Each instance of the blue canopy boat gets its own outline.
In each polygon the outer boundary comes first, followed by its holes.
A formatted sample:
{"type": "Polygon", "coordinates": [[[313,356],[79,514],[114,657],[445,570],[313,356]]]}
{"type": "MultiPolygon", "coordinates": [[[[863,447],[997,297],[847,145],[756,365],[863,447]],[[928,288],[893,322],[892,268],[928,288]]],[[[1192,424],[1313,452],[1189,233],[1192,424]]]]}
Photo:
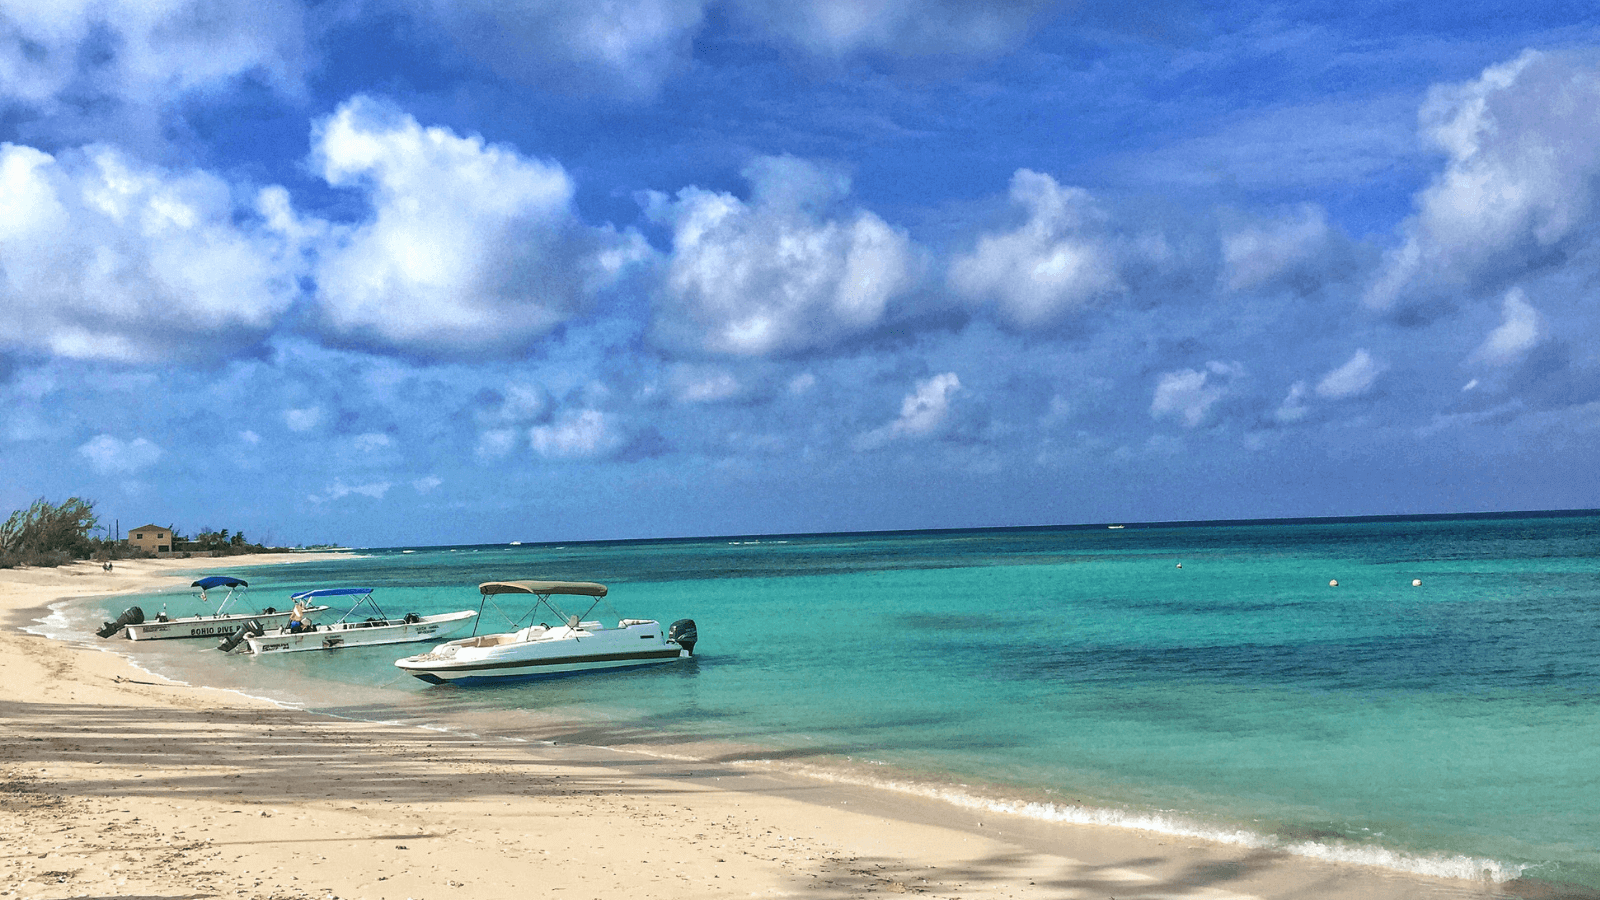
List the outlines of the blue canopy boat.
{"type": "Polygon", "coordinates": [[[230,637],[220,642],[219,649],[230,652],[244,645],[253,654],[310,650],[329,650],[344,647],[442,640],[456,634],[479,614],[471,610],[425,616],[410,613],[398,618],[388,617],[372,598],[373,589],[353,587],[310,590],[290,596],[294,606],[286,622],[272,629],[254,621],[248,622],[230,637]],[[339,597],[356,598],[348,610],[332,624],[317,624],[310,614],[329,607],[307,605],[318,600],[339,597]],[[358,612],[373,613],[362,619],[354,619],[358,612]]]}
{"type": "MultiPolygon", "coordinates": [[[[278,611],[270,607],[257,612],[230,612],[230,607],[244,604],[248,582],[233,576],[218,575],[204,577],[193,582],[190,587],[199,589],[197,599],[202,603],[212,603],[210,592],[224,587],[227,593],[215,603],[214,612],[176,617],[169,616],[164,602],[161,612],[152,620],[146,620],[140,607],[131,607],[115,622],[109,622],[99,631],[100,637],[110,637],[122,630],[130,640],[144,640],[217,637],[233,634],[243,622],[256,620],[277,625],[288,620],[293,610],[278,611]]],[[[324,606],[310,611],[320,611],[328,608],[324,606]]]]}

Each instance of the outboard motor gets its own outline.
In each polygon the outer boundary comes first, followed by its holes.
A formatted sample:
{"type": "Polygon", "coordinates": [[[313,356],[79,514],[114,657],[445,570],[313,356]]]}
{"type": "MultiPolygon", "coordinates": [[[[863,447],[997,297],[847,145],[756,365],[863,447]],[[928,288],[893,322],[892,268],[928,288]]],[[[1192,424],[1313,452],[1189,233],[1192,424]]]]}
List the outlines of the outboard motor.
{"type": "Polygon", "coordinates": [[[135,606],[127,609],[113,622],[103,622],[102,628],[97,631],[97,635],[102,638],[109,638],[128,625],[139,625],[146,621],[141,607],[135,606]]]}
{"type": "Polygon", "coordinates": [[[242,625],[233,635],[224,638],[219,642],[218,649],[224,652],[231,652],[249,637],[260,637],[264,632],[264,628],[258,620],[250,620],[242,625]]]}
{"type": "Polygon", "coordinates": [[[697,632],[695,622],[691,619],[681,619],[672,623],[668,631],[667,639],[681,645],[692,657],[697,639],[697,632]]]}

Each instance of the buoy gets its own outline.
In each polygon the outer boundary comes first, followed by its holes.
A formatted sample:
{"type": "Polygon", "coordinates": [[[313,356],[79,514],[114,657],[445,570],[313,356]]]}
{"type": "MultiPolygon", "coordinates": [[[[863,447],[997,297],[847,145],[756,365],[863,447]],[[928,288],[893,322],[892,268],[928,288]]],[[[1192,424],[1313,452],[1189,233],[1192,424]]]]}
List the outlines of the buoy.
{"type": "Polygon", "coordinates": [[[1330,580],[1329,585],[1331,587],[1338,587],[1338,582],[1335,578],[1334,580],[1330,580]]]}
{"type": "Polygon", "coordinates": [[[1421,579],[1413,579],[1412,586],[1416,587],[1417,586],[1421,586],[1422,583],[1421,579]]]}

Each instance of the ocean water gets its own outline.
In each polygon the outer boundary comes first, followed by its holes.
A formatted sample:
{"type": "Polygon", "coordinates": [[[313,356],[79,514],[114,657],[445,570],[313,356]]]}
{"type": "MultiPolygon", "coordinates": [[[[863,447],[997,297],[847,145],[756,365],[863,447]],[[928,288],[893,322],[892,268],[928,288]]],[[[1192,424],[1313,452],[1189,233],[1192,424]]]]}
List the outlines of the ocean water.
{"type": "MultiPolygon", "coordinates": [[[[219,654],[209,640],[114,644],[151,670],[345,716],[739,758],[841,781],[876,784],[1015,815],[1146,828],[1433,874],[1504,881],[1520,877],[1600,889],[1600,517],[1588,513],[1495,517],[1050,528],[376,550],[335,562],[252,569],[232,565],[205,571],[248,577],[251,605],[286,607],[289,593],[314,587],[367,586],[390,614],[479,608],[479,581],[524,578],[602,581],[622,616],[697,621],[701,638],[694,660],[648,669],[476,687],[424,685],[391,665],[426,644],[252,658],[219,654]]],[[[96,642],[91,630],[129,605],[187,615],[203,607],[187,589],[169,593],[63,604],[40,628],[58,637],[96,642]]],[[[480,631],[508,625],[487,606],[480,631]]]]}

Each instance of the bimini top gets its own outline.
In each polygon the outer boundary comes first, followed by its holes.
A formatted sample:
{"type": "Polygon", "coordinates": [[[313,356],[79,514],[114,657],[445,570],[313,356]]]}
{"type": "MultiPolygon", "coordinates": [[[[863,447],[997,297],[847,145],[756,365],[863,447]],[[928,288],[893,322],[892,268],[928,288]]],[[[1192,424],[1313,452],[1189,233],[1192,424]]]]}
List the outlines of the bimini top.
{"type": "Polygon", "coordinates": [[[194,581],[190,587],[198,587],[204,590],[220,586],[237,587],[247,587],[247,582],[241,579],[230,576],[210,576],[194,581]]]}
{"type": "Polygon", "coordinates": [[[371,588],[334,588],[330,589],[317,589],[306,591],[292,595],[290,599],[295,602],[314,598],[340,596],[369,595],[375,590],[371,588]]]}
{"type": "Polygon", "coordinates": [[[604,597],[607,593],[607,587],[601,584],[588,582],[528,581],[487,582],[480,585],[480,592],[485,595],[510,593],[582,595],[596,597],[604,597]]]}

